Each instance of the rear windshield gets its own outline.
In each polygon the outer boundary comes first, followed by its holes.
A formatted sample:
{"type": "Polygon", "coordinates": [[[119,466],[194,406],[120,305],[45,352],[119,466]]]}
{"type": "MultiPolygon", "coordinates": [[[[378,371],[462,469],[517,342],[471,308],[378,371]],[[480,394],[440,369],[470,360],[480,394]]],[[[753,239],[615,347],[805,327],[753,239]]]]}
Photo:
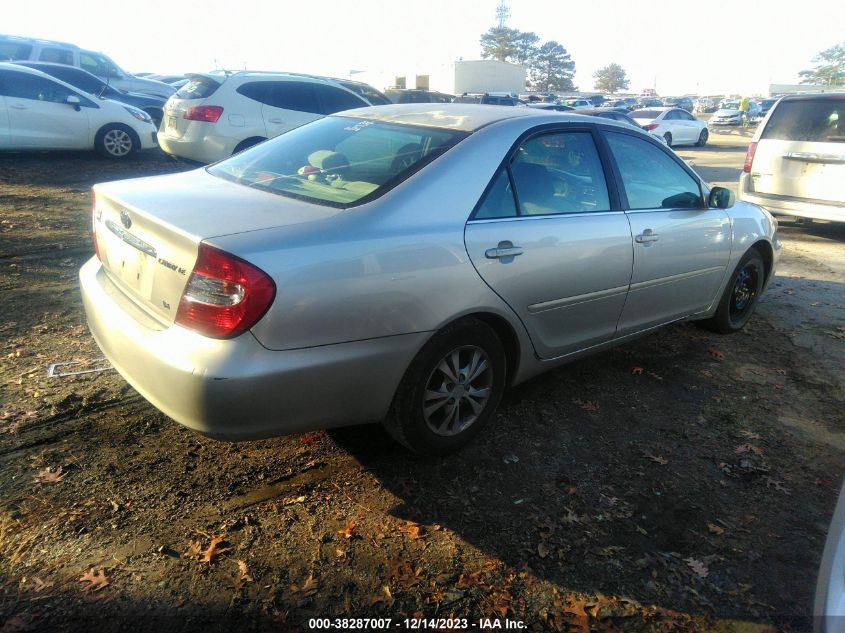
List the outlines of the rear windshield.
{"type": "Polygon", "coordinates": [[[640,109],[633,112],[631,116],[635,118],[650,119],[654,119],[663,114],[663,111],[652,110],[646,109],[640,109]]]}
{"type": "Polygon", "coordinates": [[[762,134],[760,139],[770,139],[811,142],[845,142],[845,97],[787,100],[781,102],[771,111],[770,118],[762,134]]]}
{"type": "Polygon", "coordinates": [[[343,208],[368,201],[382,194],[443,153],[467,136],[466,132],[385,123],[354,118],[331,116],[293,130],[208,168],[209,173],[243,185],[321,204],[343,208]]]}
{"type": "Polygon", "coordinates": [[[384,95],[374,88],[366,84],[353,82],[345,82],[341,81],[340,84],[350,90],[363,97],[373,105],[386,105],[391,104],[391,101],[384,95]]]}
{"type": "Polygon", "coordinates": [[[201,77],[193,77],[181,88],[176,92],[174,96],[179,99],[203,99],[209,97],[216,91],[220,84],[212,79],[201,77]]]}

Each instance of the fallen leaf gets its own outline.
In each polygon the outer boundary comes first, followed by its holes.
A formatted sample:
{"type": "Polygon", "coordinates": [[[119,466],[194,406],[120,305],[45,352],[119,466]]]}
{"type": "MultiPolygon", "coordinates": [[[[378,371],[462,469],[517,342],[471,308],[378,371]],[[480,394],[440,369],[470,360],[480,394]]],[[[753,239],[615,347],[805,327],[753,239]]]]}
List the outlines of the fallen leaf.
{"type": "Polygon", "coordinates": [[[348,540],[353,538],[355,529],[357,525],[354,520],[350,520],[343,529],[338,531],[338,534],[342,537],[348,540]]]}
{"type": "Polygon", "coordinates": [[[693,558],[688,558],[684,560],[691,569],[701,578],[705,578],[709,575],[709,571],[703,562],[697,560],[693,558]]]}
{"type": "Polygon", "coordinates": [[[311,574],[301,588],[296,585],[291,585],[291,591],[297,594],[301,597],[310,597],[316,594],[319,589],[319,582],[313,578],[313,574],[311,574]]]}
{"type": "Polygon", "coordinates": [[[722,535],[726,531],[722,528],[712,523],[707,523],[707,527],[710,532],[717,535],[722,535]]]}
{"type": "Polygon", "coordinates": [[[583,401],[579,399],[574,399],[573,403],[577,405],[584,410],[590,412],[598,412],[600,408],[598,404],[591,401],[583,401]]]}
{"type": "Polygon", "coordinates": [[[755,455],[762,455],[763,451],[759,448],[749,443],[738,446],[735,450],[735,454],[746,454],[751,453],[755,455]]]}
{"type": "Polygon", "coordinates": [[[744,430],[745,431],[740,431],[740,435],[752,440],[758,440],[762,439],[760,435],[756,433],[744,430]]]}
{"type": "Polygon", "coordinates": [[[188,543],[188,547],[184,553],[184,557],[191,558],[195,558],[199,556],[202,551],[200,542],[197,540],[190,540],[188,543]]]}
{"type": "Polygon", "coordinates": [[[41,469],[34,478],[35,483],[50,484],[61,482],[65,476],[61,466],[54,471],[49,468],[41,469]]]}
{"type": "Polygon", "coordinates": [[[322,441],[326,434],[322,431],[315,432],[309,432],[302,436],[301,440],[303,444],[310,445],[317,445],[322,441]]]}
{"type": "Polygon", "coordinates": [[[710,348],[708,351],[709,355],[714,358],[718,360],[722,360],[725,358],[724,354],[720,351],[714,348],[710,348]]]}
{"type": "Polygon", "coordinates": [[[213,537],[210,542],[208,548],[201,553],[201,562],[210,564],[210,563],[214,562],[215,558],[230,550],[230,548],[226,547],[220,547],[221,543],[225,542],[226,534],[223,534],[218,536],[213,537]]]}
{"type": "Polygon", "coordinates": [[[246,562],[242,560],[238,560],[237,562],[239,573],[241,579],[247,582],[253,582],[254,580],[251,575],[250,571],[246,562]]]}
{"type": "Polygon", "coordinates": [[[785,494],[789,495],[790,493],[789,489],[783,486],[783,482],[774,480],[773,478],[767,476],[765,479],[766,486],[770,488],[774,488],[776,491],[785,493],[785,494]]]}
{"type": "Polygon", "coordinates": [[[630,373],[633,375],[641,375],[645,372],[643,367],[636,366],[632,368],[630,373]]]}
{"type": "Polygon", "coordinates": [[[649,453],[644,453],[643,457],[651,461],[660,465],[664,465],[668,464],[668,460],[661,456],[656,456],[649,453]]]}
{"type": "Polygon", "coordinates": [[[95,570],[91,568],[79,578],[79,582],[86,582],[90,584],[83,590],[86,591],[97,592],[110,584],[110,580],[106,573],[105,569],[95,570]]]}
{"type": "Polygon", "coordinates": [[[425,536],[423,529],[419,524],[411,521],[406,521],[399,525],[399,531],[408,535],[410,539],[415,540],[422,538],[425,536]]]}

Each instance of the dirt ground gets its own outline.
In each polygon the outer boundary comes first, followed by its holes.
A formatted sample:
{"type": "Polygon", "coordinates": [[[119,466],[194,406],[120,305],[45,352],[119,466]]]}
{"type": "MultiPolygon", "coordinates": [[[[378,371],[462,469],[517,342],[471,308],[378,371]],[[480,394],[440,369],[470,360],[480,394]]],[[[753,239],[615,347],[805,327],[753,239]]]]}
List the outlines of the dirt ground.
{"type": "MultiPolygon", "coordinates": [[[[91,253],[89,188],[95,182],[185,169],[154,152],[117,165],[86,154],[0,154],[0,280],[4,309],[0,319],[0,631],[312,631],[317,618],[389,618],[392,630],[461,628],[463,622],[406,622],[406,618],[464,618],[469,629],[520,623],[532,631],[808,631],[819,558],[845,466],[845,274],[813,259],[813,239],[841,249],[843,231],[786,227],[782,269],[746,330],[734,336],[710,335],[690,324],[678,325],[533,380],[507,393],[494,424],[471,447],[444,459],[422,459],[404,452],[376,425],[236,444],[215,441],[187,431],[150,406],[112,370],[61,378],[47,377],[49,363],[79,361],[62,369],[86,369],[100,355],[85,326],[75,274],[91,253]]],[[[709,146],[697,152],[697,168],[726,150],[709,146]]],[[[373,629],[364,621],[341,630],[373,629]]]]}

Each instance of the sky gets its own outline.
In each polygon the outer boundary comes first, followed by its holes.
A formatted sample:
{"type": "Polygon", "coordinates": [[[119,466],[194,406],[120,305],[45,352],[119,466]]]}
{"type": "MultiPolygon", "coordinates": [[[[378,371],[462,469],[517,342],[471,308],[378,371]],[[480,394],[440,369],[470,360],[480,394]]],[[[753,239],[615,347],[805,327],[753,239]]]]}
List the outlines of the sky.
{"type": "MultiPolygon", "coordinates": [[[[178,73],[210,70],[217,67],[303,72],[349,78],[351,71],[391,74],[413,68],[424,74],[429,66],[480,58],[479,35],[495,25],[498,0],[321,0],[309,3],[286,0],[204,0],[196,2],[149,0],[132,4],[123,0],[37,0],[33,3],[2,0],[0,31],[6,34],[61,40],[104,52],[128,72],[178,73]]],[[[841,0],[766,0],[713,0],[694,2],[686,0],[506,0],[511,13],[506,26],[536,33],[542,41],[555,40],[567,49],[576,65],[575,84],[582,90],[593,90],[593,72],[614,62],[626,69],[633,94],[654,86],[659,94],[766,94],[769,83],[798,83],[798,71],[810,68],[813,55],[845,40],[845,3],[841,0]]]]}

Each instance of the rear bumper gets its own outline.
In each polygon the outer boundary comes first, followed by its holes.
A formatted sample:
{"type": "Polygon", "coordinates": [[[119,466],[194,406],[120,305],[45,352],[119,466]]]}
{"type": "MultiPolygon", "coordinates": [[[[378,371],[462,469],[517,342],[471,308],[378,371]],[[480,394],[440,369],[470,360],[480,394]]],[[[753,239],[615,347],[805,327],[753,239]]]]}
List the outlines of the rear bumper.
{"type": "Polygon", "coordinates": [[[212,340],[177,326],[166,327],[148,317],[109,280],[98,259],[92,257],[80,271],[82,297],[90,329],[100,349],[121,375],[142,395],[165,414],[192,430],[223,439],[252,439],[380,420],[386,415],[401,377],[429,334],[418,333],[287,351],[267,351],[249,332],[227,341],[212,340]]]}
{"type": "Polygon", "coordinates": [[[229,157],[238,143],[237,139],[209,134],[198,136],[192,133],[179,138],[170,137],[165,131],[159,131],[158,138],[158,144],[162,150],[171,155],[206,164],[212,163],[229,157]]]}
{"type": "Polygon", "coordinates": [[[750,178],[748,173],[743,173],[740,177],[738,196],[740,200],[753,203],[763,207],[775,215],[782,215],[828,221],[845,222],[845,204],[841,206],[826,203],[792,199],[784,196],[765,194],[749,191],[750,178]]]}

